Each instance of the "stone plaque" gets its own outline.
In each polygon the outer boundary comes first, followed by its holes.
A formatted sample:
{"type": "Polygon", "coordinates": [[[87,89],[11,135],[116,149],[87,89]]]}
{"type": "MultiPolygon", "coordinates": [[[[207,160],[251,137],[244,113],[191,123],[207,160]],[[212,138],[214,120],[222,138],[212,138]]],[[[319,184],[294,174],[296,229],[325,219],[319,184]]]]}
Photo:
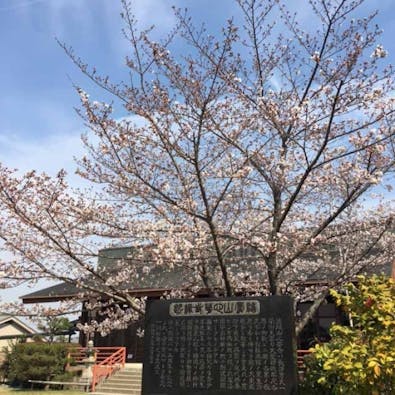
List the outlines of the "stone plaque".
{"type": "Polygon", "coordinates": [[[221,395],[296,394],[296,365],[294,343],[293,303],[289,296],[273,296],[268,297],[228,298],[215,299],[211,298],[149,301],[147,305],[145,326],[143,380],[142,395],[221,395]]]}

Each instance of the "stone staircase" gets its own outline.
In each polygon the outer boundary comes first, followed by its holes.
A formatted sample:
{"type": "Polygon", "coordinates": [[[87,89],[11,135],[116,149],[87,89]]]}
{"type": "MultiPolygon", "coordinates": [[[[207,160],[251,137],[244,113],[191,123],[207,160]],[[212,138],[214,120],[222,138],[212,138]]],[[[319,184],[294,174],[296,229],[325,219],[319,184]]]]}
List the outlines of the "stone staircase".
{"type": "Polygon", "coordinates": [[[142,368],[142,364],[125,364],[125,368],[120,370],[108,379],[96,386],[96,390],[93,394],[102,395],[106,394],[107,395],[141,395],[142,368]]]}

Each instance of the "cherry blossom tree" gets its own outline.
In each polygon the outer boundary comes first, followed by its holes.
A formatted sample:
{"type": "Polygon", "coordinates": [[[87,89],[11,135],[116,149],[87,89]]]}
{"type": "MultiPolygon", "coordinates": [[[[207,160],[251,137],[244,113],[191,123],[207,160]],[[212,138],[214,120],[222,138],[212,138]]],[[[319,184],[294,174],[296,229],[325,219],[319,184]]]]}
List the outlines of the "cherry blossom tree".
{"type": "Polygon", "coordinates": [[[113,325],[124,325],[144,313],[144,302],[129,294],[124,282],[144,276],[151,279],[166,272],[182,273],[182,284],[166,296],[192,296],[203,290],[209,295],[228,296],[243,294],[292,294],[296,301],[314,300],[312,307],[296,327],[299,333],[328,294],[328,289],[340,286],[360,273],[380,271],[393,257],[393,208],[384,192],[390,188],[394,163],[394,124],[393,68],[385,63],[387,52],[380,43],[381,30],[374,24],[375,13],[358,19],[358,10],[364,0],[311,0],[311,26],[305,31],[294,15],[279,1],[237,0],[244,21],[229,20],[219,35],[211,35],[205,26],[195,27],[187,11],[174,9],[178,25],[159,43],[151,39],[152,29],[139,30],[130,5],[123,1],[124,34],[130,45],[130,54],[126,61],[131,80],[117,84],[88,66],[67,45],[61,44],[69,56],[82,72],[114,99],[111,104],[91,100],[83,88],[77,87],[82,102],[79,112],[88,130],[82,139],[87,154],[78,161],[78,173],[96,187],[86,192],[69,189],[62,170],[56,179],[34,172],[20,176],[3,166],[0,170],[0,236],[11,259],[1,261],[3,280],[10,286],[43,278],[60,280],[79,286],[83,300],[90,295],[101,295],[101,306],[109,317],[104,324],[94,324],[95,328],[104,332],[113,325]],[[104,270],[95,264],[99,248],[114,244],[130,246],[133,253],[104,270]],[[122,108],[127,114],[121,118],[113,116],[116,108],[122,108]]]}

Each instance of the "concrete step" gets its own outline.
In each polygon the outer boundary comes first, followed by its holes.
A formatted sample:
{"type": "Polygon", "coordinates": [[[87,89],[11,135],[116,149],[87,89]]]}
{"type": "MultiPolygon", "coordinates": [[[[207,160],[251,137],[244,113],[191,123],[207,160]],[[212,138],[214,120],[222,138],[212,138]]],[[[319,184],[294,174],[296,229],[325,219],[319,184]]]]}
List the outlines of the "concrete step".
{"type": "Polygon", "coordinates": [[[108,394],[115,395],[141,395],[141,390],[137,390],[139,391],[131,391],[125,394],[125,393],[107,392],[95,392],[89,394],[91,395],[110,395],[108,394]]]}
{"type": "Polygon", "coordinates": [[[107,380],[104,382],[109,383],[114,383],[126,385],[130,385],[141,384],[142,379],[125,379],[111,378],[107,380]]]}
{"type": "Polygon", "coordinates": [[[104,389],[100,389],[96,392],[90,394],[102,394],[121,395],[141,395],[141,389],[122,389],[122,390],[115,388],[108,388],[104,389]]]}
{"type": "Polygon", "coordinates": [[[143,364],[141,363],[125,363],[125,368],[128,369],[138,369],[142,370],[143,368],[143,364]]]}
{"type": "Polygon", "coordinates": [[[137,382],[141,382],[142,380],[141,376],[127,376],[121,375],[123,376],[117,375],[115,375],[111,377],[106,381],[114,381],[137,382]]]}
{"type": "Polygon", "coordinates": [[[127,394],[131,392],[141,392],[143,388],[139,387],[129,388],[122,388],[110,386],[106,386],[106,387],[97,388],[97,391],[105,392],[110,393],[114,393],[112,392],[119,393],[125,393],[127,394]]]}
{"type": "Polygon", "coordinates": [[[128,388],[136,389],[141,388],[141,383],[128,384],[113,382],[105,382],[100,385],[100,387],[101,389],[111,387],[123,389],[128,388]]]}
{"type": "Polygon", "coordinates": [[[141,382],[127,383],[112,381],[105,381],[96,386],[98,387],[96,388],[101,388],[111,386],[111,387],[128,388],[141,388],[141,382]]]}
{"type": "Polygon", "coordinates": [[[116,385],[120,385],[125,387],[134,386],[141,386],[141,380],[125,380],[109,379],[102,383],[113,385],[112,384],[116,385]]]}
{"type": "Polygon", "coordinates": [[[138,366],[128,366],[118,371],[112,376],[108,379],[97,385],[95,394],[118,395],[141,395],[142,369],[138,366]]]}
{"type": "Polygon", "coordinates": [[[126,384],[107,383],[104,383],[96,387],[99,390],[110,388],[129,389],[133,389],[133,390],[137,389],[141,389],[141,385],[140,383],[136,384],[124,385],[126,384]]]}
{"type": "Polygon", "coordinates": [[[106,379],[106,383],[111,383],[128,384],[137,384],[141,383],[141,378],[126,378],[114,377],[110,377],[107,381],[106,379]]]}
{"type": "Polygon", "coordinates": [[[121,367],[121,371],[132,372],[138,372],[136,373],[140,372],[141,374],[142,370],[143,369],[133,368],[126,367],[122,369],[121,367]]]}
{"type": "Polygon", "coordinates": [[[113,375],[112,377],[116,377],[114,376],[121,377],[127,377],[138,378],[142,376],[142,374],[141,373],[131,372],[125,372],[121,371],[123,372],[118,372],[113,375]]]}
{"type": "Polygon", "coordinates": [[[142,370],[143,369],[139,368],[126,367],[122,369],[122,371],[133,372],[142,372],[142,370]]]}

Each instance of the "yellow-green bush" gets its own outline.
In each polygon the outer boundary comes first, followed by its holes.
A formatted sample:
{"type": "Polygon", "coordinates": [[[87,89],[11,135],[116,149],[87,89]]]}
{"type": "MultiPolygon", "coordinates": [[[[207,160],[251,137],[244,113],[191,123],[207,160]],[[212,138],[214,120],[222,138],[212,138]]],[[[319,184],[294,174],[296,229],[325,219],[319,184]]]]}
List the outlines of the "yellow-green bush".
{"type": "Polygon", "coordinates": [[[308,368],[306,378],[302,386],[305,394],[328,394],[335,395],[339,394],[380,395],[395,394],[395,284],[393,280],[382,276],[375,276],[368,278],[360,276],[356,286],[352,284],[347,285],[345,293],[330,291],[338,306],[342,307],[349,315],[352,326],[348,327],[333,324],[330,331],[331,339],[328,343],[316,345],[311,356],[305,361],[308,368]]]}

